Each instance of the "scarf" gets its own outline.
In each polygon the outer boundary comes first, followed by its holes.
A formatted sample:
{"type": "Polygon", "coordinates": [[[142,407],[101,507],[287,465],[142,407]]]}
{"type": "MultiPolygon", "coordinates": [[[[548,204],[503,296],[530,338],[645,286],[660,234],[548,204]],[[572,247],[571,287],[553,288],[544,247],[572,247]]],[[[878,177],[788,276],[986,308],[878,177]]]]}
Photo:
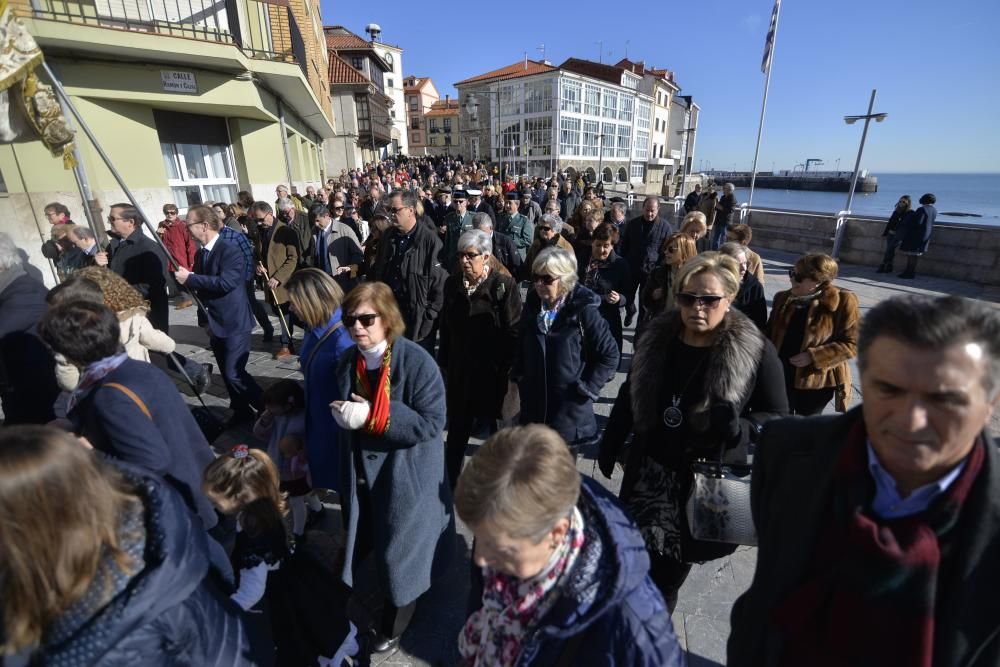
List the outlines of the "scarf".
{"type": "Polygon", "coordinates": [[[510,667],[516,663],[523,640],[545,615],[559,597],[558,588],[575,563],[584,543],[584,526],[582,514],[574,506],[568,531],[541,572],[528,580],[520,580],[487,567],[483,569],[484,583],[483,606],[471,615],[459,636],[460,664],[464,667],[510,667]]]}
{"type": "Polygon", "coordinates": [[[983,442],[977,442],[966,461],[965,468],[952,485],[923,512],[898,519],[882,519],[869,514],[874,486],[868,471],[864,427],[860,423],[853,429],[833,476],[834,497],[816,548],[814,565],[804,581],[777,606],[772,620],[785,638],[785,649],[780,666],[889,665],[896,667],[929,667],[933,666],[936,592],[942,556],[942,541],[948,542],[985,458],[983,442]]]}
{"type": "Polygon", "coordinates": [[[84,370],[76,387],[70,394],[67,405],[67,413],[71,411],[80,400],[86,396],[93,387],[111,372],[117,368],[129,358],[125,351],[118,354],[98,360],[88,365],[84,370]]]}
{"type": "Polygon", "coordinates": [[[593,289],[596,285],[599,275],[600,270],[610,266],[610,257],[606,260],[602,260],[592,259],[589,264],[585,273],[584,284],[587,287],[593,289]]]}
{"type": "Polygon", "coordinates": [[[543,335],[548,335],[561,307],[564,305],[567,295],[562,295],[550,309],[546,309],[543,301],[539,314],[538,313],[537,320],[539,329],[543,335]]]}
{"type": "Polygon", "coordinates": [[[486,263],[482,276],[473,283],[471,283],[463,277],[463,285],[467,292],[467,295],[471,297],[472,295],[490,275],[490,266],[486,263]]]}
{"type": "Polygon", "coordinates": [[[371,406],[368,418],[363,428],[365,432],[376,437],[384,435],[388,431],[390,415],[390,368],[392,352],[392,344],[386,346],[385,351],[382,357],[377,386],[373,389],[370,384],[368,376],[368,369],[365,355],[359,350],[356,363],[356,377],[357,393],[370,402],[371,406]]]}

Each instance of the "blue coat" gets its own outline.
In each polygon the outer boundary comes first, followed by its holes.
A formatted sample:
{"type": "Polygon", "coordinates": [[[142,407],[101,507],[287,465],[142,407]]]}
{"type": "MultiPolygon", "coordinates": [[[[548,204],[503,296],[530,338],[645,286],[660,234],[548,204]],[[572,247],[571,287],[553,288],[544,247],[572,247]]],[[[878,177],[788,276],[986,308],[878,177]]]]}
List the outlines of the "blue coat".
{"type": "MultiPolygon", "coordinates": [[[[186,287],[194,290],[207,311],[207,327],[211,335],[218,338],[224,338],[251,333],[255,324],[245,286],[245,263],[242,251],[235,245],[219,237],[205,261],[203,248],[196,255],[194,271],[186,282],[186,287]]],[[[199,309],[199,324],[205,325],[205,313],[199,309]]]]}
{"type": "Polygon", "coordinates": [[[648,575],[649,561],[644,542],[636,526],[613,495],[591,479],[583,478],[578,506],[585,523],[583,549],[565,583],[560,585],[560,598],[541,621],[538,628],[523,644],[516,665],[521,667],[559,664],[564,652],[573,651],[571,663],[575,667],[684,667],[685,661],[662,596],[648,575]],[[567,647],[571,637],[585,635],[578,645],[567,647]]]}
{"type": "Polygon", "coordinates": [[[552,426],[569,445],[586,443],[598,432],[592,403],[599,398],[601,390],[617,371],[619,360],[617,344],[599,310],[601,300],[594,292],[578,284],[560,310],[548,335],[541,334],[537,320],[542,304],[535,290],[529,290],[522,315],[519,351],[512,374],[518,381],[520,392],[521,424],[540,423],[552,426]]]}
{"type": "MultiPolygon", "coordinates": [[[[455,547],[454,517],[450,486],[446,472],[443,433],[446,419],[444,383],[434,359],[418,345],[405,338],[397,338],[393,347],[390,378],[391,394],[389,430],[383,437],[370,437],[359,430],[342,432],[340,440],[342,479],[341,503],[346,529],[345,559],[342,577],[347,586],[353,586],[354,549],[358,541],[360,511],[354,457],[356,452],[363,466],[371,501],[371,522],[366,528],[373,536],[373,554],[380,581],[387,597],[398,607],[413,601],[430,588],[432,577],[444,570],[455,547]]],[[[355,389],[355,369],[358,352],[356,347],[342,355],[338,365],[337,382],[341,396],[349,396],[355,389]]]]}
{"type": "Polygon", "coordinates": [[[305,380],[306,414],[306,449],[314,488],[332,489],[341,492],[340,468],[339,428],[332,416],[329,405],[333,400],[341,400],[342,396],[338,390],[337,366],[344,353],[354,345],[345,327],[341,326],[331,333],[317,349],[316,344],[331,327],[342,320],[341,308],[337,308],[326,325],[309,330],[304,336],[299,358],[305,380]]]}
{"type": "Polygon", "coordinates": [[[897,235],[900,241],[899,250],[904,253],[922,254],[927,251],[937,213],[936,209],[933,205],[925,204],[905,217],[898,230],[897,235]]]}
{"type": "Polygon", "coordinates": [[[29,423],[43,424],[54,419],[53,404],[60,392],[55,380],[55,362],[50,351],[37,335],[36,325],[47,310],[46,298],[47,290],[43,284],[27,275],[18,265],[0,273],[0,277],[10,282],[0,288],[0,396],[6,425],[29,423]]]}
{"type": "Polygon", "coordinates": [[[205,468],[214,458],[213,452],[173,382],[164,372],[147,362],[128,359],[94,385],[68,414],[77,434],[85,436],[96,449],[135,467],[164,477],[176,487],[188,503],[201,517],[206,529],[217,524],[217,516],[212,505],[201,491],[202,476],[205,468]],[[116,382],[133,391],[151,413],[149,418],[126,393],[108,385],[116,382]]]}
{"type": "Polygon", "coordinates": [[[37,664],[82,667],[98,664],[105,667],[166,667],[170,665],[192,665],[244,667],[254,664],[249,656],[249,642],[239,609],[218,586],[215,576],[210,576],[211,540],[174,490],[153,476],[135,475],[128,471],[126,478],[132,484],[144,507],[146,538],[143,569],[131,579],[127,588],[84,619],[64,619],[77,625],[65,640],[50,646],[43,645],[34,656],[37,664]]]}

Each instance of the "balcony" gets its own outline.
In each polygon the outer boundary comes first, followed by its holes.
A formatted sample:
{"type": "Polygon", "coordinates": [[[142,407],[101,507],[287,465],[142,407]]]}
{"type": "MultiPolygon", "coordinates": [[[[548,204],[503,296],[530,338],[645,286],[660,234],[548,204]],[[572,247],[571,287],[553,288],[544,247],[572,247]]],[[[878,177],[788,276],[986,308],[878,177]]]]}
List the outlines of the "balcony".
{"type": "MultiPolygon", "coordinates": [[[[31,15],[36,19],[170,37],[178,37],[235,46],[248,58],[298,64],[305,75],[305,48],[301,33],[287,0],[34,0],[31,15]]],[[[100,44],[91,41],[94,50],[103,50],[100,44]]],[[[111,55],[124,55],[120,51],[110,50],[111,55]]]]}

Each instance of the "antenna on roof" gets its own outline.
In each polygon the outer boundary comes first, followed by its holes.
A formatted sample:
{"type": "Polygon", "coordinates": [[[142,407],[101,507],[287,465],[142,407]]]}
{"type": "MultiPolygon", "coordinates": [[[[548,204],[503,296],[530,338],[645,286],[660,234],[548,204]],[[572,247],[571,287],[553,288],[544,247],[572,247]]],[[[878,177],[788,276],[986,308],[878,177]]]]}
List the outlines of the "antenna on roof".
{"type": "Polygon", "coordinates": [[[599,46],[599,63],[603,63],[603,41],[595,41],[597,42],[593,42],[599,46]]]}
{"type": "Polygon", "coordinates": [[[541,52],[541,59],[544,63],[545,59],[545,44],[543,43],[538,47],[535,49],[541,52]]]}

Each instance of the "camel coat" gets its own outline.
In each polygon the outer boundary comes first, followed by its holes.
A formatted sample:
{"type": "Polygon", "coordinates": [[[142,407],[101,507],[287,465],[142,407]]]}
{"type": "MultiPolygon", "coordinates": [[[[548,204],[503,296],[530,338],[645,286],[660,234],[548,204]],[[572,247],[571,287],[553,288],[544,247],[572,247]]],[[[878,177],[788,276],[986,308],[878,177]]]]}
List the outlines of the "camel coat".
{"type": "MultiPolygon", "coordinates": [[[[854,292],[828,284],[822,288],[822,293],[810,304],[801,350],[809,353],[814,362],[808,366],[795,369],[794,388],[807,390],[836,387],[836,409],[841,412],[846,411],[852,392],[852,379],[848,361],[857,355],[857,342],[860,319],[858,300],[854,292]]],[[[767,326],[768,334],[776,349],[780,350],[789,324],[795,310],[793,303],[789,302],[790,289],[775,295],[770,319],[767,326]]]]}

